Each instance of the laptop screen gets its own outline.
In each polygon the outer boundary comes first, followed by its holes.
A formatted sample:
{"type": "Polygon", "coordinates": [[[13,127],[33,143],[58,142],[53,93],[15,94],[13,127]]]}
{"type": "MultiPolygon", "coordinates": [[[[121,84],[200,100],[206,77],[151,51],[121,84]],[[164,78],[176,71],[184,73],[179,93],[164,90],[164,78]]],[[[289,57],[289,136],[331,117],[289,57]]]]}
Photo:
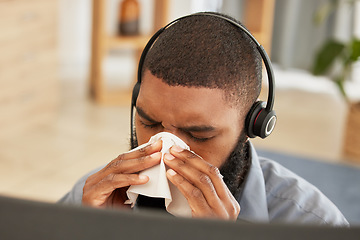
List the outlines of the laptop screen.
{"type": "Polygon", "coordinates": [[[179,218],[157,211],[144,210],[140,212],[113,209],[107,210],[47,203],[24,200],[0,196],[0,239],[100,239],[180,239],[184,240],[191,239],[267,239],[296,239],[316,240],[323,239],[360,239],[360,228],[334,228],[322,226],[314,226],[254,223],[244,222],[234,222],[214,220],[179,218]]]}

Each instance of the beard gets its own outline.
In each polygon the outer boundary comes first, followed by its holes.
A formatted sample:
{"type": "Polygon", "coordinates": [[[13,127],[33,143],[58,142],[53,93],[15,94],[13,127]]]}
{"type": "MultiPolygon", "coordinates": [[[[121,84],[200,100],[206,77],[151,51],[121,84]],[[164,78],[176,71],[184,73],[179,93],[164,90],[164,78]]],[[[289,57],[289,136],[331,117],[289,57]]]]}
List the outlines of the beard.
{"type": "Polygon", "coordinates": [[[220,168],[220,172],[223,176],[223,180],[232,194],[236,199],[240,200],[240,195],[243,189],[245,180],[250,169],[251,164],[249,152],[249,145],[246,134],[242,132],[239,137],[236,145],[225,162],[220,168]]]}
{"type": "MultiPolygon", "coordinates": [[[[239,200],[241,192],[242,192],[244,183],[250,168],[251,164],[249,153],[249,146],[246,135],[243,131],[238,138],[236,145],[224,163],[219,169],[222,176],[223,176],[223,180],[226,185],[234,197],[239,200]]],[[[135,128],[132,132],[132,137],[130,142],[131,146],[131,149],[136,148],[138,145],[135,128]]]]}

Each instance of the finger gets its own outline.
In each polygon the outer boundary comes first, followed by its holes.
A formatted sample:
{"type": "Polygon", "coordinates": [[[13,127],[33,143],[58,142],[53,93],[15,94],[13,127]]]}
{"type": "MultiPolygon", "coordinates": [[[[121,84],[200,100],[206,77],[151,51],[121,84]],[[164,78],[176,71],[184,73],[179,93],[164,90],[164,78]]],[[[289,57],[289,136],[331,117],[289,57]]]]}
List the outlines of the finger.
{"type": "Polygon", "coordinates": [[[204,173],[205,172],[200,171],[187,163],[181,160],[176,158],[169,160],[169,155],[165,155],[165,161],[168,166],[173,169],[183,177],[191,184],[198,189],[200,189],[205,198],[207,203],[217,214],[221,214],[223,210],[223,204],[219,197],[215,188],[209,176],[204,173]]]}
{"type": "Polygon", "coordinates": [[[111,173],[135,173],[151,167],[156,165],[160,163],[162,154],[160,153],[162,152],[156,152],[146,156],[141,156],[138,158],[128,160],[124,160],[116,159],[109,163],[104,169],[104,171],[107,175],[111,173]]]}
{"type": "Polygon", "coordinates": [[[161,150],[162,145],[162,141],[160,140],[150,144],[146,144],[145,146],[138,149],[134,151],[134,150],[129,151],[131,152],[124,153],[118,156],[115,160],[126,160],[138,158],[147,156],[153,153],[158,152],[161,150]]]}
{"type": "Polygon", "coordinates": [[[230,205],[229,203],[226,207],[229,214],[232,218],[233,219],[237,219],[238,216],[240,212],[241,208],[239,203],[235,198],[228,188],[226,188],[227,190],[230,201],[230,205]]]}
{"type": "MultiPolygon", "coordinates": [[[[227,187],[223,180],[223,176],[220,173],[219,169],[206,161],[194,152],[179,148],[180,147],[173,147],[169,150],[173,156],[183,161],[194,168],[203,173],[206,177],[201,175],[199,176],[201,180],[207,182],[207,177],[209,177],[220,199],[224,200],[228,198],[228,194],[227,187]]],[[[190,176],[194,176],[193,173],[190,173],[190,176]]]]}
{"type": "Polygon", "coordinates": [[[149,181],[148,176],[141,175],[137,174],[110,174],[105,178],[101,181],[94,185],[85,184],[83,194],[83,202],[89,205],[99,205],[106,201],[107,198],[117,189],[130,186],[131,185],[137,185],[144,184],[149,181]]]}
{"type": "Polygon", "coordinates": [[[97,190],[107,192],[113,191],[116,189],[126,187],[132,185],[139,185],[147,183],[149,181],[149,177],[144,175],[134,174],[110,174],[100,182],[97,186],[97,190]]]}
{"type": "Polygon", "coordinates": [[[191,208],[193,217],[210,217],[208,216],[214,217],[216,216],[213,211],[208,204],[205,198],[200,189],[199,189],[194,186],[183,177],[179,174],[177,174],[174,170],[170,169],[167,172],[167,176],[170,181],[175,185],[184,196],[187,200],[190,207],[191,208]]]}
{"type": "Polygon", "coordinates": [[[165,155],[165,163],[174,169],[185,177],[196,186],[202,190],[210,206],[214,209],[219,210],[223,206],[227,211],[232,218],[236,219],[240,211],[240,206],[226,185],[220,172],[218,168],[212,165],[193,152],[176,147],[171,153],[175,156],[181,159],[183,162],[174,163],[170,166],[168,159],[167,161],[169,155],[165,155]],[[186,170],[188,165],[191,165],[191,167],[189,171],[186,170]],[[196,169],[200,172],[193,172],[191,169],[196,169]],[[177,165],[180,168],[176,168],[177,165]],[[212,196],[216,195],[216,197],[212,196]]]}

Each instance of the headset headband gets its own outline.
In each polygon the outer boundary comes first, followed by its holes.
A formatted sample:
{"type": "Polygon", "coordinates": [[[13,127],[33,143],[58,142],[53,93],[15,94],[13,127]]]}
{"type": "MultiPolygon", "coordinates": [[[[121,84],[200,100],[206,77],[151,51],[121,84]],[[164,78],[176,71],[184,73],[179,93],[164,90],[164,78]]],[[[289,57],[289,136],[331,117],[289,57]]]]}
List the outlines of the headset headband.
{"type": "Polygon", "coordinates": [[[252,138],[257,136],[264,138],[270,135],[274,128],[277,119],[275,111],[273,110],[275,94],[274,89],[275,88],[274,75],[271,65],[270,59],[265,50],[246,28],[232,19],[220,14],[208,12],[201,13],[197,13],[181,17],[172,21],[157,31],[150,39],[146,45],[142,53],[139,61],[137,78],[137,82],[133,90],[131,106],[131,140],[132,148],[135,148],[134,133],[133,111],[136,106],[136,101],[139,93],[143,67],[146,56],[160,34],[172,25],[183,19],[194,16],[209,16],[222,19],[232,24],[242,30],[256,45],[257,49],[260,54],[266,69],[268,81],[268,97],[265,107],[265,102],[259,101],[254,103],[246,117],[245,126],[247,130],[247,135],[252,138]]]}
{"type": "Polygon", "coordinates": [[[245,27],[233,20],[225,16],[208,12],[202,13],[197,13],[181,17],[172,21],[165,26],[158,30],[150,39],[146,45],[142,53],[139,61],[137,78],[137,82],[141,84],[142,71],[143,65],[147,54],[150,49],[160,34],[166,29],[175,23],[185,18],[196,16],[210,16],[220,18],[226,21],[231,23],[242,30],[255,44],[261,56],[265,66],[267,74],[269,86],[268,93],[268,97],[266,107],[267,110],[270,111],[273,109],[274,100],[275,96],[274,90],[275,86],[274,79],[274,74],[271,66],[271,62],[269,57],[262,45],[259,44],[259,43],[245,27]]]}

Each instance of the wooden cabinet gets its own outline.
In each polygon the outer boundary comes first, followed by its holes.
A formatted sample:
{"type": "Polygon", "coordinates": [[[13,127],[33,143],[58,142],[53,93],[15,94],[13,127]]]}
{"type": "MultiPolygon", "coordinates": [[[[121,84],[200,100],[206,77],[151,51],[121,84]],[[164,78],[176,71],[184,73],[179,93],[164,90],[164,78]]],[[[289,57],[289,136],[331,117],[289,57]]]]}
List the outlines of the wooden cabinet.
{"type": "Polygon", "coordinates": [[[267,52],[270,57],[271,49],[271,44],[273,25],[273,18],[274,14],[275,0],[246,0],[244,8],[244,22],[245,26],[249,29],[252,34],[257,40],[264,48],[267,52]]]}
{"type": "MultiPolygon", "coordinates": [[[[112,36],[107,33],[105,29],[105,21],[107,0],[93,0],[93,15],[92,38],[92,53],[90,71],[90,94],[95,101],[99,103],[110,104],[129,103],[131,89],[107,89],[103,71],[103,64],[106,54],[113,48],[119,49],[123,48],[128,49],[132,49],[135,53],[138,61],[141,53],[147,42],[151,36],[112,36]]],[[[153,32],[167,24],[168,18],[168,8],[169,0],[154,0],[154,9],[153,32]]]]}
{"type": "Polygon", "coordinates": [[[7,132],[12,132],[37,123],[41,122],[49,116],[53,114],[58,102],[58,93],[56,45],[57,37],[57,22],[58,2],[54,0],[0,0],[0,93],[0,137],[7,132]]]}
{"type": "Polygon", "coordinates": [[[273,18],[274,14],[275,0],[246,0],[244,8],[244,22],[245,26],[249,29],[252,34],[265,49],[270,57],[271,47],[271,42],[273,26],[273,18]]]}

